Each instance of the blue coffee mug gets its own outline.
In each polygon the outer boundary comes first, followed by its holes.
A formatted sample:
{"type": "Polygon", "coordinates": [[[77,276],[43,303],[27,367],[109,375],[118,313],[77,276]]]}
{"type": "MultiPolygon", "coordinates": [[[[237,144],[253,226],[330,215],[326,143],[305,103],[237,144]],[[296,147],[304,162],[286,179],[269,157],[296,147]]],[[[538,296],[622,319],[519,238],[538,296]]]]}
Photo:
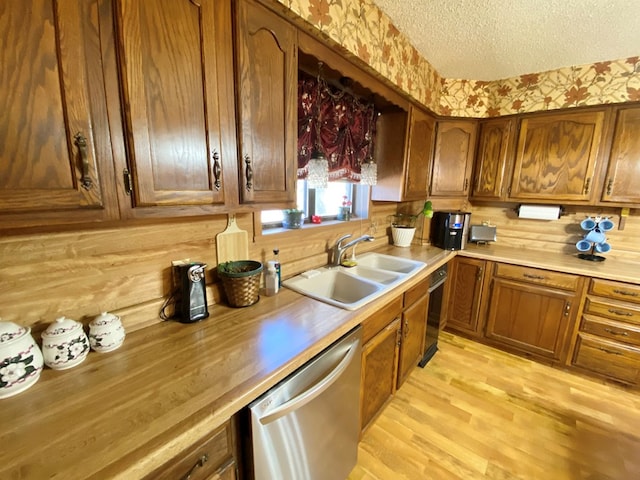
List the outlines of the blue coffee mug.
{"type": "Polygon", "coordinates": [[[594,229],[587,233],[584,237],[584,239],[590,242],[597,243],[601,243],[605,241],[606,240],[606,236],[601,232],[597,229],[594,229]]]}
{"type": "Polygon", "coordinates": [[[579,251],[583,252],[588,251],[591,249],[592,244],[588,241],[583,239],[584,240],[581,240],[576,243],[576,247],[579,251]]]}
{"type": "Polygon", "coordinates": [[[611,245],[605,242],[603,243],[599,243],[595,245],[595,250],[600,253],[606,253],[610,251],[611,249],[611,245]]]}
{"type": "Polygon", "coordinates": [[[614,227],[614,223],[609,218],[605,218],[599,222],[598,226],[601,231],[605,231],[605,232],[613,229],[614,227]]]}
{"type": "Polygon", "coordinates": [[[591,230],[596,227],[596,223],[595,220],[590,217],[585,218],[580,224],[581,228],[586,231],[591,230]]]}

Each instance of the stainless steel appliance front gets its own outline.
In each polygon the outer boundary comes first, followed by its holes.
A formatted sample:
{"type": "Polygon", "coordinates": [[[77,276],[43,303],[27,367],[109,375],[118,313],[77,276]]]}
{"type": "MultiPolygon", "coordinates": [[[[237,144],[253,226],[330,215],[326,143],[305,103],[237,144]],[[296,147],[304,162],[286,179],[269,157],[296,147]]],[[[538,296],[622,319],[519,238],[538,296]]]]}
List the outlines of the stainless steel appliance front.
{"type": "Polygon", "coordinates": [[[357,453],[359,434],[359,402],[361,359],[361,327],[357,328],[317,356],[249,406],[251,421],[254,476],[255,480],[334,480],[346,478],[357,462],[357,453]]]}

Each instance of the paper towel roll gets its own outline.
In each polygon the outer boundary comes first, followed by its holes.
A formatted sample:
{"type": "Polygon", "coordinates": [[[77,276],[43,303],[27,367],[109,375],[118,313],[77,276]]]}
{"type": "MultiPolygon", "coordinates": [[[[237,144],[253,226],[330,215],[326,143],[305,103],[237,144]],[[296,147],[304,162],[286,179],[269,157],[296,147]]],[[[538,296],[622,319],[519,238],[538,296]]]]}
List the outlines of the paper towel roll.
{"type": "Polygon", "coordinates": [[[555,220],[559,218],[561,206],[533,205],[520,205],[518,210],[518,214],[519,218],[531,219],[546,220],[555,220]]]}

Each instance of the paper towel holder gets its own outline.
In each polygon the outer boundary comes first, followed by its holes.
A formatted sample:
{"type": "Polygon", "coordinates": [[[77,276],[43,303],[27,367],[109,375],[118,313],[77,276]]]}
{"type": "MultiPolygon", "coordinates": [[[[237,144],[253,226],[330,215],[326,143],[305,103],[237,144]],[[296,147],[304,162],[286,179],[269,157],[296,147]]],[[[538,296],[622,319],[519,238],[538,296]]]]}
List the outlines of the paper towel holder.
{"type": "Polygon", "coordinates": [[[516,215],[520,218],[525,218],[543,220],[556,220],[567,213],[562,205],[546,205],[524,204],[520,204],[513,209],[516,215]],[[534,209],[538,208],[542,210],[543,209],[548,209],[550,210],[557,209],[557,214],[547,217],[544,212],[541,216],[521,216],[521,210],[523,206],[527,209],[534,209]]]}

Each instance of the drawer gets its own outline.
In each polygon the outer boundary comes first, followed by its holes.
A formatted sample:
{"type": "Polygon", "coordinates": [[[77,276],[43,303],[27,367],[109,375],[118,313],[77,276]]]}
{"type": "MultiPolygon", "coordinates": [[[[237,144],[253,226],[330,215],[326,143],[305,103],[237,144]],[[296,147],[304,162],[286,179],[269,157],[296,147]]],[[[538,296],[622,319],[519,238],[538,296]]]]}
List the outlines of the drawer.
{"type": "Polygon", "coordinates": [[[501,263],[497,263],[494,272],[495,276],[517,280],[550,287],[573,291],[577,291],[581,277],[575,275],[552,271],[501,263]]]}
{"type": "Polygon", "coordinates": [[[626,324],[596,317],[584,314],[580,330],[587,333],[640,347],[640,326],[626,324]]]}
{"type": "Polygon", "coordinates": [[[610,341],[589,335],[581,332],[578,337],[573,359],[573,365],[583,368],[590,371],[604,375],[617,380],[629,383],[637,384],[640,379],[640,350],[615,342],[610,341]]]}
{"type": "Polygon", "coordinates": [[[365,344],[397,317],[402,313],[402,303],[403,297],[401,294],[383,307],[377,312],[365,320],[362,324],[362,333],[363,337],[362,341],[363,345],[365,344]]]}
{"type": "Polygon", "coordinates": [[[592,279],[590,285],[589,292],[593,294],[623,301],[636,303],[640,303],[640,286],[618,282],[599,279],[592,279]]]}
{"type": "Polygon", "coordinates": [[[584,309],[585,313],[596,315],[618,321],[632,324],[640,326],[640,310],[634,304],[622,304],[615,302],[608,302],[605,298],[587,296],[584,309]]]}
{"type": "Polygon", "coordinates": [[[144,478],[156,480],[186,478],[187,472],[192,472],[190,479],[194,480],[211,478],[217,472],[219,468],[233,462],[233,444],[234,438],[231,421],[227,423],[184,450],[178,455],[150,475],[144,478]]]}
{"type": "Polygon", "coordinates": [[[413,287],[408,290],[404,293],[404,308],[408,307],[414,303],[420,298],[428,293],[430,278],[428,277],[413,287]]]}

